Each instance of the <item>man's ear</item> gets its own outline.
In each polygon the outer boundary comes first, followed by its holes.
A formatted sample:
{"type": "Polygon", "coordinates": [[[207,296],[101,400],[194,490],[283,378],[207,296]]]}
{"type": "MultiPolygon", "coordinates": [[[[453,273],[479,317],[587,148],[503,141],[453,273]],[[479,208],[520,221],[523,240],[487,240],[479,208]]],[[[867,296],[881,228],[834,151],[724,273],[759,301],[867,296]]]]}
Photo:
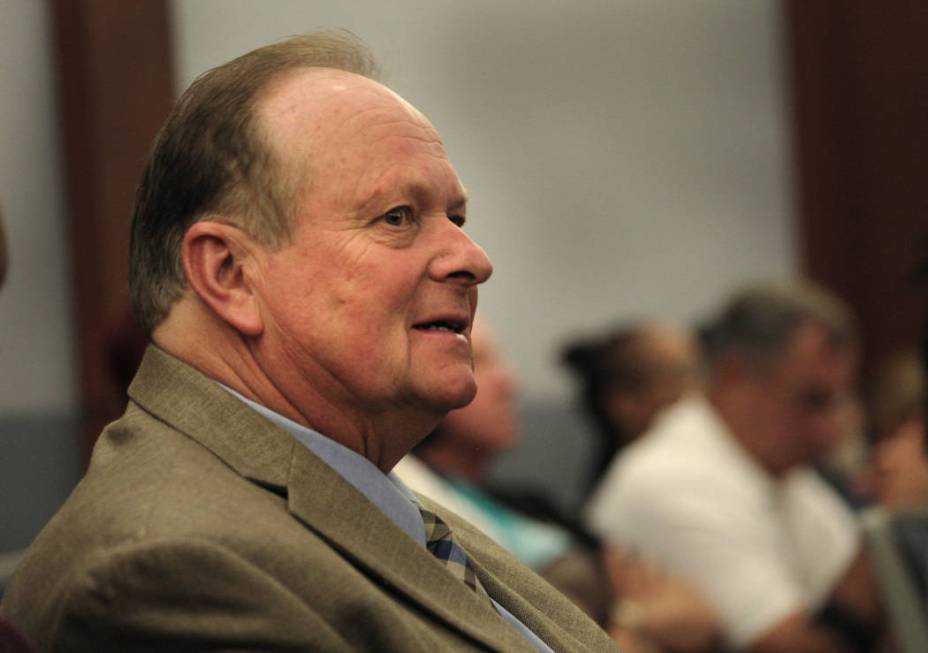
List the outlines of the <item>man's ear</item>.
{"type": "Polygon", "coordinates": [[[238,227],[220,222],[202,221],[192,224],[185,234],[182,245],[182,260],[188,283],[193,291],[221,319],[245,336],[258,337],[263,331],[264,327],[252,285],[252,277],[248,270],[255,262],[250,250],[258,245],[238,227]]]}

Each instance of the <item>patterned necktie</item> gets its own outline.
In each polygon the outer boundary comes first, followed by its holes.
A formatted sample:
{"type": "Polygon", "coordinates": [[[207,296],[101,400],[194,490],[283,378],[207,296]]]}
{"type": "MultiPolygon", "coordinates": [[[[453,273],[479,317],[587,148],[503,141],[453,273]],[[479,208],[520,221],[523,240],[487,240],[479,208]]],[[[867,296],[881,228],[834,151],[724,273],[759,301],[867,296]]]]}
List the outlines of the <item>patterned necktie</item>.
{"type": "Polygon", "coordinates": [[[447,569],[456,577],[469,587],[480,597],[492,606],[489,596],[477,577],[471,562],[462,548],[454,541],[451,530],[445,522],[434,513],[419,506],[425,527],[427,546],[428,550],[438,559],[443,562],[447,569]]]}

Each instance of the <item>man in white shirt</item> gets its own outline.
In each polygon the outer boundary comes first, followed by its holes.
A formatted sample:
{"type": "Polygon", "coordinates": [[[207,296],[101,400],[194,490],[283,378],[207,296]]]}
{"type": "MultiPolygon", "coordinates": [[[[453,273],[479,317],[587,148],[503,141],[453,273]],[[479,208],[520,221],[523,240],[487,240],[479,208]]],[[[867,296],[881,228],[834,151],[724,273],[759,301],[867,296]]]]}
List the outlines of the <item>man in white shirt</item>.
{"type": "Polygon", "coordinates": [[[806,286],[769,285],[752,288],[734,297],[703,333],[710,378],[705,398],[691,398],[668,410],[648,433],[614,463],[592,501],[587,515],[592,529],[655,558],[669,570],[695,583],[717,607],[730,647],[754,653],[791,653],[866,650],[879,614],[868,566],[853,517],[836,496],[807,466],[821,458],[844,432],[855,377],[856,343],[850,316],[842,303],[819,289],[806,286]]]}

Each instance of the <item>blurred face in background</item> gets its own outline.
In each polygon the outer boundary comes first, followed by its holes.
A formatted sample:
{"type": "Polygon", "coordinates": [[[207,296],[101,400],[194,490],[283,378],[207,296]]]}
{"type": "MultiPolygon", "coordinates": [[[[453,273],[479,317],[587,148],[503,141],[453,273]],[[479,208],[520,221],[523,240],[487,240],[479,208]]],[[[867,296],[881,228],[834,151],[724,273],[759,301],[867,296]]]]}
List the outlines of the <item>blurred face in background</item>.
{"type": "Polygon", "coordinates": [[[904,509],[928,506],[928,457],[925,450],[925,427],[923,419],[912,419],[899,427],[879,441],[875,447],[874,476],[873,481],[876,498],[880,504],[893,509],[904,509]]]}
{"type": "Polygon", "coordinates": [[[856,369],[856,352],[851,348],[833,346],[826,330],[820,325],[806,324],[797,327],[780,359],[764,372],[747,381],[745,398],[751,408],[753,437],[762,447],[762,461],[772,473],[781,474],[796,466],[819,462],[839,443],[850,428],[855,406],[854,384],[856,369]]]}
{"type": "Polygon", "coordinates": [[[516,445],[518,431],[520,427],[518,414],[517,389],[513,374],[498,350],[491,331],[483,321],[478,320],[475,324],[471,336],[474,359],[474,372],[477,384],[477,393],[473,401],[464,408],[451,411],[442,423],[442,429],[448,438],[490,454],[502,453],[516,445]]]}
{"type": "Polygon", "coordinates": [[[894,509],[905,509],[928,505],[928,456],[926,452],[924,410],[925,380],[920,353],[914,349],[907,349],[898,352],[884,360],[876,376],[870,398],[869,415],[874,441],[870,462],[860,479],[862,492],[871,496],[882,505],[894,509]]]}
{"type": "Polygon", "coordinates": [[[655,325],[647,328],[637,337],[633,346],[636,350],[636,358],[640,360],[639,380],[635,387],[617,387],[607,399],[606,406],[610,419],[624,439],[624,443],[634,440],[648,429],[656,416],[664,409],[680,399],[697,385],[698,354],[696,344],[690,335],[672,328],[655,325]]]}

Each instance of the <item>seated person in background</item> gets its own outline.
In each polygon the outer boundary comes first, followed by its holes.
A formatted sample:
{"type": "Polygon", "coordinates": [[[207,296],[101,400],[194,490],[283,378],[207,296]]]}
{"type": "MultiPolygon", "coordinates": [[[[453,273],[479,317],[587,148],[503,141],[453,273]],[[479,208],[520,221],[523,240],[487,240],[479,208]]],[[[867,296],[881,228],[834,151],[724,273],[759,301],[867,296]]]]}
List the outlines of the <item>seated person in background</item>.
{"type": "Polygon", "coordinates": [[[497,348],[485,320],[477,320],[471,333],[478,393],[468,406],[450,412],[438,427],[394,468],[406,485],[468,519],[555,585],[615,636],[627,653],[656,651],[695,652],[708,650],[717,638],[717,619],[708,604],[690,588],[659,573],[649,564],[616,550],[603,551],[596,540],[572,532],[555,522],[527,514],[486,487],[488,471],[498,456],[516,445],[519,425],[515,379],[497,348]]]}
{"type": "Polygon", "coordinates": [[[559,526],[529,517],[508,507],[485,489],[490,468],[499,455],[511,449],[517,442],[519,422],[515,379],[495,344],[491,331],[484,321],[476,320],[471,335],[478,392],[473,401],[465,408],[451,411],[433,432],[415,447],[395,468],[396,473],[411,489],[427,496],[469,520],[528,565],[537,569],[553,561],[573,545],[571,535],[559,526]]]}
{"type": "Polygon", "coordinates": [[[709,369],[707,397],[693,397],[670,408],[647,435],[634,443],[612,466],[594,496],[587,515],[591,529],[603,537],[635,548],[704,592],[720,614],[727,644],[736,651],[783,653],[868,651],[879,631],[881,615],[869,566],[853,514],[808,466],[826,453],[845,428],[843,411],[854,390],[857,349],[852,320],[844,304],[821,289],[802,285],[760,285],[736,294],[703,331],[703,349],[709,369]]]}
{"type": "Polygon", "coordinates": [[[372,78],[375,69],[369,52],[349,34],[301,36],[253,51],[204,74],[183,94],[159,136],[137,195],[130,250],[130,288],[136,314],[153,341],[130,388],[127,412],[102,432],[83,480],[28,550],[0,605],[0,614],[21,629],[38,651],[465,651],[614,651],[614,643],[591,619],[474,527],[405,487],[389,472],[450,410],[467,404],[476,393],[470,338],[478,286],[491,275],[490,259],[465,233],[466,194],[434,128],[417,109],[372,78]]]}
{"type": "Polygon", "coordinates": [[[583,406],[592,423],[597,439],[590,472],[585,485],[588,494],[595,488],[618,452],[645,432],[651,425],[656,415],[698,385],[699,361],[698,346],[690,335],[670,326],[651,322],[643,322],[620,327],[599,337],[575,341],[567,345],[562,352],[563,363],[576,375],[583,406]]]}
{"type": "MultiPolygon", "coordinates": [[[[863,517],[874,552],[874,559],[890,619],[898,637],[901,651],[924,651],[928,637],[928,502],[928,444],[924,426],[925,378],[924,363],[915,350],[906,350],[886,359],[878,370],[871,390],[869,407],[873,443],[870,464],[859,483],[877,502],[863,517]]],[[[922,345],[928,353],[928,340],[922,345]]]]}
{"type": "Polygon", "coordinates": [[[905,351],[888,360],[879,371],[872,396],[870,412],[873,442],[872,458],[865,484],[881,506],[896,510],[928,507],[928,455],[925,444],[925,429],[923,408],[925,391],[924,374],[916,351],[905,351]]]}

